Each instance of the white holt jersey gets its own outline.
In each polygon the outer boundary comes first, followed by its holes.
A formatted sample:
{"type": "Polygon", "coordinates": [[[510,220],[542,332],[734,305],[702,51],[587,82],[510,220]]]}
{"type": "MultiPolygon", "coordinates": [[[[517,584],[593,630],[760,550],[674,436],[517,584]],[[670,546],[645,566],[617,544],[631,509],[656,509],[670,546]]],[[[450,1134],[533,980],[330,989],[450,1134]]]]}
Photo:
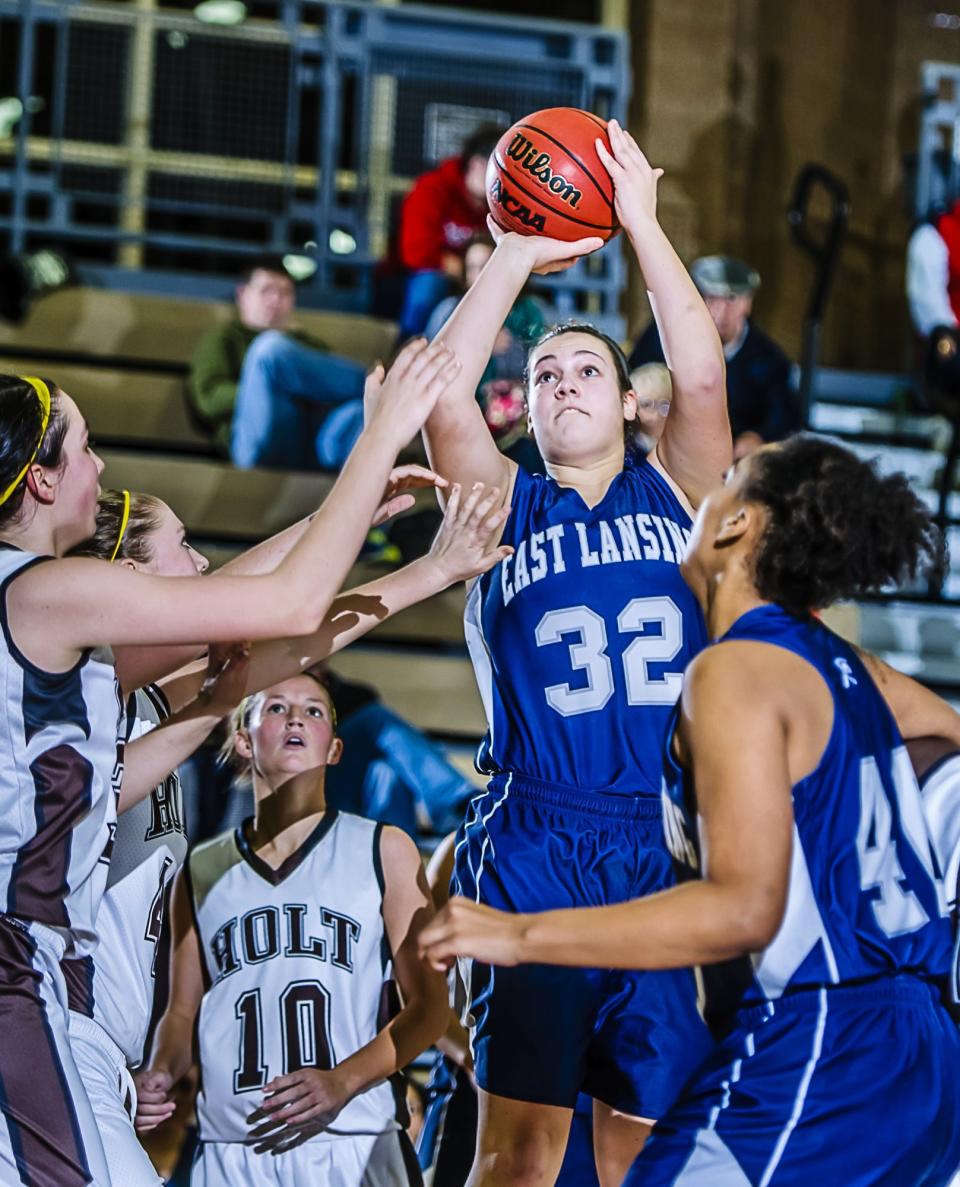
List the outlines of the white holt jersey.
{"type": "Polygon", "coordinates": [[[952,909],[956,909],[960,879],[960,752],[956,751],[947,755],[928,770],[920,779],[924,814],[938,861],[949,905],[952,909]]]}
{"type": "Polygon", "coordinates": [[[0,545],[0,704],[2,736],[0,766],[0,912],[48,926],[64,939],[68,954],[85,955],[96,943],[95,919],[106,883],[116,824],[117,794],[122,776],[124,711],[109,647],[85,652],[69,671],[51,674],[36,667],[17,648],[8,624],[6,607],[9,585],[26,567],[48,561],[5,544],[0,545]]]}
{"type": "MultiPolygon", "coordinates": [[[[133,1066],[140,1064],[153,1009],[157,972],[166,982],[165,910],[169,883],[186,858],[187,849],[179,775],[175,769],[152,793],[119,817],[106,891],[97,918],[98,946],[94,954],[63,963],[71,1009],[99,1023],[133,1066]]],[[[168,703],[158,686],[138,690],[128,704],[128,742],[142,736],[164,721],[170,714],[168,703]]]]}
{"type": "MultiPolygon", "coordinates": [[[[383,880],[380,852],[381,824],[330,809],[300,849],[275,871],[257,856],[246,841],[245,826],[198,847],[188,858],[187,869],[208,984],[200,1009],[198,1029],[202,1085],[197,1108],[201,1140],[212,1142],[241,1142],[251,1137],[246,1117],[262,1103],[262,1087],[272,1079],[307,1066],[330,1069],[374,1039],[382,1023],[381,1004],[393,966],[382,916],[383,880]]],[[[379,1133],[398,1128],[394,1093],[390,1083],[381,1083],[350,1101],[326,1132],[333,1134],[379,1133]]]]}

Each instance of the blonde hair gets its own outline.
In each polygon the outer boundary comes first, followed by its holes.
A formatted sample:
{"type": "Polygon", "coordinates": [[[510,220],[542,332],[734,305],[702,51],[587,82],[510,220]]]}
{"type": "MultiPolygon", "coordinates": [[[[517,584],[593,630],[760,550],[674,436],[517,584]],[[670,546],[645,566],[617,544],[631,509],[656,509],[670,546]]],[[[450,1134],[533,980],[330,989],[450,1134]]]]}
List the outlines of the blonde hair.
{"type": "Polygon", "coordinates": [[[124,492],[109,489],[102,491],[99,498],[94,535],[71,551],[71,555],[85,556],[108,560],[112,557],[117,561],[128,560],[147,565],[154,557],[149,537],[160,526],[161,500],[151,495],[135,492],[129,492],[129,514],[125,529],[123,523],[125,504],[124,492]]]}
{"type": "Polygon", "coordinates": [[[662,363],[653,362],[639,366],[632,371],[630,377],[633,388],[638,398],[645,397],[657,402],[662,400],[671,401],[673,396],[672,379],[669,369],[662,363]]]}

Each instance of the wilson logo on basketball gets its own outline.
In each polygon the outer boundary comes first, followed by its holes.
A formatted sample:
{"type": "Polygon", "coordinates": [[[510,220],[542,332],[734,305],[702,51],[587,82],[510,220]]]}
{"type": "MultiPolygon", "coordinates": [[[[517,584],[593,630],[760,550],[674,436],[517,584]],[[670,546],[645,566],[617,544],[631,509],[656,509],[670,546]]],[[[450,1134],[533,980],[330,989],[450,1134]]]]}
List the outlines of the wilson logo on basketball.
{"type": "Polygon", "coordinates": [[[525,227],[542,234],[545,229],[545,215],[541,213],[535,213],[520,199],[506,189],[498,176],[490,184],[488,193],[491,202],[499,204],[507,214],[511,215],[525,227]]]}
{"type": "Polygon", "coordinates": [[[574,208],[578,207],[583,193],[559,173],[552,170],[552,159],[550,154],[539,150],[526,136],[518,132],[514,136],[507,148],[507,156],[514,160],[552,193],[574,208]]]}

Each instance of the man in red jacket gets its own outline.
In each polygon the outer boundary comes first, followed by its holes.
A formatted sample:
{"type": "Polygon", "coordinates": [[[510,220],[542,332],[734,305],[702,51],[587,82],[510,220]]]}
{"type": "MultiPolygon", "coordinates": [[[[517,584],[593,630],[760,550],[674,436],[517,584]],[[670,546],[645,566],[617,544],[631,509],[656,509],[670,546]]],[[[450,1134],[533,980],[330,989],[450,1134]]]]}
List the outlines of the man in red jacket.
{"type": "Polygon", "coordinates": [[[463,281],[463,256],[467,245],[476,232],[485,230],[486,203],[485,178],[487,163],[501,132],[493,127],[483,127],[466,140],[461,156],[448,159],[416,180],[401,207],[398,244],[400,261],[408,273],[401,319],[401,335],[405,338],[422,332],[433,309],[448,293],[451,279],[463,281]]]}

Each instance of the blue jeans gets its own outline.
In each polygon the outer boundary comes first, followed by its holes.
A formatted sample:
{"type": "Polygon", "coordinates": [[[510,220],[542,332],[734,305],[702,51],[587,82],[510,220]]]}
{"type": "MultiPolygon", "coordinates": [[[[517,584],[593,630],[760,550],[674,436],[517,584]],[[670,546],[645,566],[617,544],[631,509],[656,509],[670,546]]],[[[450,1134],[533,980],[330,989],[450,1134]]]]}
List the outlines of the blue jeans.
{"type": "Polygon", "coordinates": [[[332,806],[400,827],[412,835],[417,836],[419,821],[425,816],[434,830],[442,835],[457,827],[462,819],[468,800],[478,793],[476,788],[447,762],[439,746],[380,702],[374,702],[346,716],[338,731],[345,748],[340,764],[326,768],[326,798],[332,806]]]}
{"type": "Polygon", "coordinates": [[[366,370],[358,363],[316,350],[277,330],[265,330],[254,339],[243,360],[232,424],[231,457],[235,465],[244,469],[258,465],[288,468],[314,468],[317,464],[335,470],[343,464],[361,430],[363,421],[362,398],[366,370]]]}
{"type": "Polygon", "coordinates": [[[407,280],[400,320],[400,332],[402,339],[423,333],[434,309],[450,293],[451,281],[447,274],[439,270],[426,270],[411,273],[407,280]]]}

